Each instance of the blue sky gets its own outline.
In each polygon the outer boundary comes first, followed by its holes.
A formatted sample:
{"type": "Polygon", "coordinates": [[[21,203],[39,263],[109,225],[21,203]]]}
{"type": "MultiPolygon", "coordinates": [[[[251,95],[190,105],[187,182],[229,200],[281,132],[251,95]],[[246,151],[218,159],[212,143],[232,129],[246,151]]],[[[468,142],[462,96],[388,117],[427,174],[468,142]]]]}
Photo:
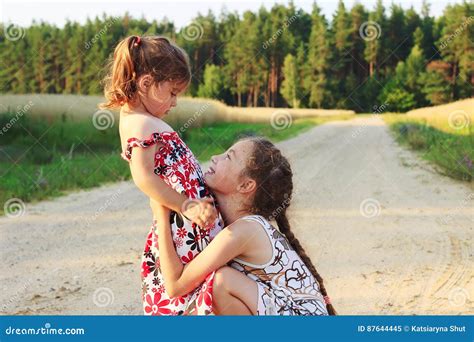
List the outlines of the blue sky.
{"type": "MultiPolygon", "coordinates": [[[[262,5],[269,8],[275,3],[288,3],[287,1],[265,0],[235,0],[228,1],[206,0],[200,1],[180,0],[162,1],[140,0],[135,2],[130,0],[100,0],[62,1],[0,0],[0,20],[5,23],[12,23],[22,26],[29,26],[33,19],[39,21],[41,20],[61,26],[65,23],[66,18],[83,24],[88,16],[92,18],[105,12],[110,15],[122,15],[127,11],[134,17],[138,18],[142,16],[149,20],[156,19],[161,19],[165,16],[180,27],[189,23],[198,12],[205,14],[210,9],[215,13],[219,13],[224,6],[229,11],[236,11],[241,13],[247,10],[256,11],[262,5]]],[[[387,1],[383,0],[384,5],[389,8],[392,2],[400,4],[405,8],[414,7],[416,11],[420,12],[422,0],[409,0],[387,1]]],[[[317,2],[327,17],[331,18],[337,6],[337,0],[321,0],[317,2]]],[[[456,3],[461,1],[430,1],[432,15],[437,16],[441,15],[446,5],[450,3],[456,3]]],[[[310,12],[313,0],[294,1],[296,6],[310,12]]],[[[366,8],[373,8],[376,0],[361,1],[366,8]]],[[[345,5],[350,8],[356,2],[352,0],[344,0],[345,5]]]]}

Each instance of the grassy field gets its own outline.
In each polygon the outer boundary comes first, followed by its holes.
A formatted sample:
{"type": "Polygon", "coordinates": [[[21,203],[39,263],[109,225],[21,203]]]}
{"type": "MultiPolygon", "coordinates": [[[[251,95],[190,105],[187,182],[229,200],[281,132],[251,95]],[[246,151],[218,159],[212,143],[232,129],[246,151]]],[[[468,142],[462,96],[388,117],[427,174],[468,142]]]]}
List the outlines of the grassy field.
{"type": "Polygon", "coordinates": [[[454,178],[470,182],[474,180],[474,130],[473,126],[474,120],[474,99],[468,99],[445,105],[419,109],[403,114],[387,114],[383,116],[400,143],[420,152],[422,157],[440,166],[440,171],[454,178]]]}
{"type": "MultiPolygon", "coordinates": [[[[221,102],[210,99],[179,97],[178,106],[172,110],[166,120],[174,127],[188,121],[198,125],[211,124],[217,122],[241,122],[252,123],[256,122],[267,123],[275,116],[280,117],[290,114],[293,119],[328,116],[355,115],[354,111],[346,110],[270,108],[254,107],[248,108],[227,106],[221,102]]],[[[12,111],[16,112],[28,104],[28,114],[32,116],[53,119],[59,116],[65,117],[71,121],[79,121],[85,118],[90,118],[97,110],[97,105],[105,100],[100,96],[62,95],[48,94],[32,94],[20,95],[0,94],[0,112],[12,111]]],[[[114,116],[114,119],[118,120],[118,111],[113,111],[109,113],[114,116]]]]}
{"type": "MultiPolygon", "coordinates": [[[[31,202],[61,195],[68,191],[91,188],[109,182],[113,182],[130,179],[130,174],[127,163],[120,158],[120,143],[118,133],[118,120],[113,120],[106,123],[106,129],[97,129],[97,123],[86,113],[76,114],[69,112],[69,107],[60,108],[60,104],[53,104],[52,108],[58,112],[30,113],[35,104],[27,108],[17,106],[8,106],[17,110],[0,113],[0,192],[0,213],[3,213],[3,203],[12,198],[18,198],[25,202],[31,202]]],[[[280,122],[258,122],[254,123],[238,122],[213,122],[190,120],[176,122],[173,126],[181,135],[198,159],[202,162],[208,160],[210,156],[226,149],[239,137],[245,135],[265,135],[275,142],[290,138],[314,126],[332,120],[353,118],[353,113],[342,112],[337,114],[303,118],[280,122]]],[[[202,101],[195,106],[202,108],[202,101]]],[[[208,113],[201,113],[204,118],[208,113]]],[[[83,97],[83,101],[91,101],[83,97]]]]}

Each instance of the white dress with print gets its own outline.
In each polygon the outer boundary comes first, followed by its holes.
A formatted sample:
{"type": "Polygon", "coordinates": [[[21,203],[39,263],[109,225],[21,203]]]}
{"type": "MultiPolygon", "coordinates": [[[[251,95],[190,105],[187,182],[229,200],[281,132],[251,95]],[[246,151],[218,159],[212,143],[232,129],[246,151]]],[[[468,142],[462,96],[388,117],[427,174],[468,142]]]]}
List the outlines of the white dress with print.
{"type": "Polygon", "coordinates": [[[245,274],[258,283],[258,300],[257,315],[328,315],[324,299],[320,291],[319,284],[297,253],[291,246],[285,236],[276,229],[263,217],[259,215],[251,215],[241,218],[259,223],[268,235],[272,246],[272,257],[268,263],[260,265],[256,265],[236,258],[232,260],[229,266],[245,274]]]}

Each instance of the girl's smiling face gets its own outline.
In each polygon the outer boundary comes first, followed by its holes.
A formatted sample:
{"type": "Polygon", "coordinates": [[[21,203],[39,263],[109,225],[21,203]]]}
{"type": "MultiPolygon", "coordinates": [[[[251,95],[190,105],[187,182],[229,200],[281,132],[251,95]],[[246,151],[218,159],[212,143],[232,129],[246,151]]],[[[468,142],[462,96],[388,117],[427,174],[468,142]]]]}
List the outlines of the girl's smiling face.
{"type": "Polygon", "coordinates": [[[184,92],[188,84],[170,81],[165,81],[157,83],[150,80],[150,78],[144,77],[139,82],[139,87],[141,91],[139,96],[142,104],[149,113],[161,119],[174,107],[177,105],[177,96],[184,92]]]}
{"type": "Polygon", "coordinates": [[[243,171],[245,168],[249,159],[253,153],[253,142],[244,140],[238,142],[232,146],[224,153],[211,157],[211,163],[204,175],[205,180],[208,185],[213,191],[228,194],[235,192],[247,192],[248,188],[248,182],[254,182],[243,175],[243,171]]]}

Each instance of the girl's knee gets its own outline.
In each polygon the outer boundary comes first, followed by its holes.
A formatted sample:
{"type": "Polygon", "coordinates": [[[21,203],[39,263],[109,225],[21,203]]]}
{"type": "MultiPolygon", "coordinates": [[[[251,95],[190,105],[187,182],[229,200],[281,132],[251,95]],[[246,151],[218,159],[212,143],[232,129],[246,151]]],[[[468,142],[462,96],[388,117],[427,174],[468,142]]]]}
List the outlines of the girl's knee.
{"type": "Polygon", "coordinates": [[[216,291],[223,291],[228,289],[227,285],[229,281],[229,279],[232,275],[232,270],[229,266],[224,266],[222,267],[216,271],[214,278],[213,285],[213,290],[216,291]]]}

